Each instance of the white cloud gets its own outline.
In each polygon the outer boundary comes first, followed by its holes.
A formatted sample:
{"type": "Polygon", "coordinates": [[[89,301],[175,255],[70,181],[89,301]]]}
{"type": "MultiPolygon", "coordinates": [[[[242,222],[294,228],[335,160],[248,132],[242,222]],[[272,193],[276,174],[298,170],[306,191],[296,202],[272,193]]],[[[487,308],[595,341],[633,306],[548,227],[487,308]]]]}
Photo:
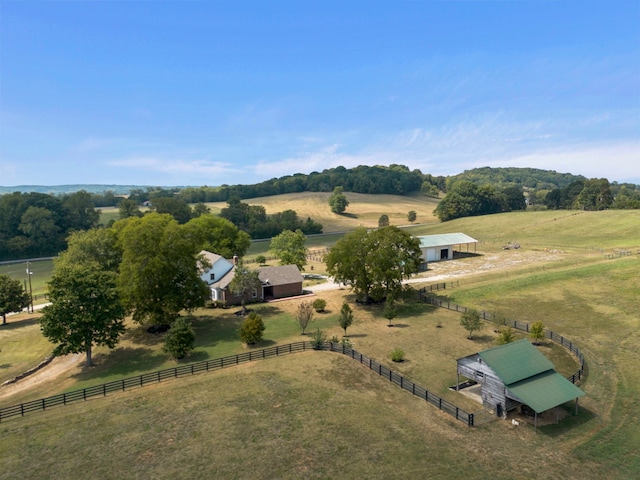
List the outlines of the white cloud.
{"type": "Polygon", "coordinates": [[[584,144],[539,151],[496,162],[496,166],[531,167],[584,175],[588,178],[606,178],[611,181],[640,183],[640,142],[622,142],[620,143],[598,144],[584,144]]]}
{"type": "Polygon", "coordinates": [[[218,162],[213,162],[206,160],[193,160],[177,158],[163,158],[146,156],[140,156],[117,160],[108,161],[107,165],[113,167],[143,170],[146,172],[164,174],[172,176],[176,183],[183,183],[197,185],[205,184],[221,177],[236,175],[242,170],[228,163],[218,162]]]}

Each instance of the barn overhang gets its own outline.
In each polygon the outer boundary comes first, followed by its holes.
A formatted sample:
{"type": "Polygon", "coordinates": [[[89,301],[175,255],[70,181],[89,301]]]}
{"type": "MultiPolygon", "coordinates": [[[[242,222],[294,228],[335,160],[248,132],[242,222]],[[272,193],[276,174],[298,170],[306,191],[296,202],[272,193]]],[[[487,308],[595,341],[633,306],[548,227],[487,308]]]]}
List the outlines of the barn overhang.
{"type": "Polygon", "coordinates": [[[507,396],[528,406],[537,413],[540,413],[585,395],[583,391],[561,375],[553,370],[550,370],[510,385],[506,385],[507,392],[507,396]]]}

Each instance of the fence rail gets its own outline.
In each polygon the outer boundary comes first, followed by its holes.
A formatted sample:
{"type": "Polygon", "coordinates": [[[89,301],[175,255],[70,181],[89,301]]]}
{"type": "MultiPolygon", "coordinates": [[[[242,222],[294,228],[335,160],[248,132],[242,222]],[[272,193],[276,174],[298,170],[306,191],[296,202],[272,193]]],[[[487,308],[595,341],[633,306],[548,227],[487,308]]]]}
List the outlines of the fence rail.
{"type": "Polygon", "coordinates": [[[257,360],[311,350],[320,350],[341,353],[357,361],[402,388],[421,398],[471,427],[474,423],[474,415],[463,410],[412,382],[406,378],[377,362],[342,344],[337,344],[329,342],[314,347],[311,342],[297,342],[215,359],[198,362],[148,373],[82,389],[56,395],[0,409],[0,422],[12,417],[19,416],[57,406],[81,401],[119,391],[124,391],[143,387],[147,385],[159,383],[165,380],[206,372],[257,360]]]}
{"type": "MultiPolygon", "coordinates": [[[[568,349],[579,361],[580,367],[575,373],[565,378],[575,384],[584,377],[585,361],[584,356],[573,342],[558,334],[545,328],[544,333],[545,337],[555,342],[568,349]]],[[[467,311],[466,307],[458,305],[447,300],[443,300],[427,294],[432,291],[426,287],[422,287],[419,291],[419,297],[421,301],[439,307],[463,313],[467,311]]],[[[508,325],[515,329],[526,332],[530,332],[530,324],[516,320],[509,320],[490,312],[481,311],[479,313],[482,319],[501,325],[508,325]]]]}
{"type": "Polygon", "coordinates": [[[323,349],[341,353],[359,362],[401,388],[424,400],[432,405],[453,416],[470,427],[474,425],[474,414],[465,411],[424,388],[412,382],[408,379],[370,358],[343,344],[328,343],[323,345],[323,349]]]}

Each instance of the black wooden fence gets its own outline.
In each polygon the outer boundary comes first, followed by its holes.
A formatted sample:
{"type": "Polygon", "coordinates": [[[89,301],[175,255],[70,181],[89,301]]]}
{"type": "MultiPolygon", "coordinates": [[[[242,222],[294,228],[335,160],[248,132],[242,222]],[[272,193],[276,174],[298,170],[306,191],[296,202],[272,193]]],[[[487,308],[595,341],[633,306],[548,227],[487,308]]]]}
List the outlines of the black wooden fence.
{"type": "Polygon", "coordinates": [[[453,416],[470,427],[474,425],[474,414],[466,412],[455,405],[430,392],[381,364],[343,344],[328,343],[323,346],[324,350],[342,353],[358,361],[391,382],[419,397],[443,411],[453,416]]]}
{"type": "MultiPolygon", "coordinates": [[[[584,376],[585,362],[584,356],[573,342],[558,334],[545,328],[544,333],[545,337],[567,348],[579,360],[580,366],[578,371],[566,378],[574,384],[584,376]]],[[[424,287],[418,291],[421,301],[436,306],[463,313],[467,311],[466,307],[458,305],[447,300],[442,299],[426,294],[431,291],[428,287],[424,287]]],[[[526,332],[530,332],[530,324],[528,323],[515,320],[509,320],[490,312],[480,311],[479,313],[482,319],[501,325],[508,325],[515,329],[526,332]]]]}
{"type": "Polygon", "coordinates": [[[352,349],[342,344],[337,344],[328,342],[314,348],[311,342],[297,342],[215,359],[198,362],[148,373],[87,388],[36,400],[0,409],[0,421],[57,406],[82,401],[99,396],[105,396],[109,393],[130,390],[161,382],[165,380],[211,371],[252,361],[304,351],[313,350],[321,350],[341,353],[354,359],[393,383],[419,397],[470,426],[474,426],[474,415],[463,410],[412,382],[404,377],[384,366],[352,349]]]}

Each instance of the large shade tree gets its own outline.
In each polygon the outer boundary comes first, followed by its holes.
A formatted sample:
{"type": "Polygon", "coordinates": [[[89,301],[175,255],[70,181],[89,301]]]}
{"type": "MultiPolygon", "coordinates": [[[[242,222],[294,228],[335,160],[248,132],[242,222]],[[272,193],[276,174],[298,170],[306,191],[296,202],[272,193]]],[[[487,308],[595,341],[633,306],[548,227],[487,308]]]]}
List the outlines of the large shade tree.
{"type": "Polygon", "coordinates": [[[86,366],[92,366],[92,349],[94,345],[112,348],[117,344],[120,335],[125,329],[124,325],[125,309],[121,303],[116,286],[116,272],[102,270],[92,265],[74,264],[65,264],[56,267],[49,285],[49,297],[51,304],[43,309],[43,315],[41,319],[41,329],[44,336],[57,345],[54,351],[55,355],[65,355],[71,353],[86,353],[86,366]]]}
{"type": "Polygon", "coordinates": [[[302,271],[307,262],[306,258],[307,252],[305,245],[306,237],[299,228],[295,232],[290,230],[286,230],[271,239],[270,248],[279,260],[280,265],[287,265],[294,264],[302,271]]]}
{"type": "Polygon", "coordinates": [[[332,212],[339,214],[344,213],[349,203],[348,198],[343,194],[344,190],[342,186],[336,186],[333,191],[332,195],[330,197],[328,202],[332,212]]]}
{"type": "Polygon", "coordinates": [[[24,289],[20,281],[12,278],[6,275],[0,275],[0,315],[2,315],[2,325],[6,324],[6,315],[10,313],[16,313],[29,306],[30,302],[30,295],[24,289]]]}
{"type": "Polygon", "coordinates": [[[402,289],[402,281],[419,271],[421,253],[419,240],[407,233],[394,226],[390,226],[371,231],[361,227],[346,235],[333,246],[325,261],[328,273],[338,282],[350,285],[360,300],[367,302],[371,300],[380,301],[390,295],[398,297],[402,289]]]}
{"type": "Polygon", "coordinates": [[[211,214],[205,213],[189,221],[184,227],[184,231],[196,241],[200,244],[201,248],[230,259],[234,256],[242,257],[250,246],[251,240],[250,235],[241,230],[229,220],[211,214]]]}
{"type": "Polygon", "coordinates": [[[45,309],[42,321],[42,331],[53,343],[57,343],[56,354],[77,353],[86,352],[88,367],[92,364],[91,354],[93,345],[103,345],[113,348],[117,343],[120,335],[124,330],[123,320],[125,313],[116,285],[118,268],[121,260],[121,252],[117,245],[116,231],[110,229],[95,228],[90,230],[73,232],[67,239],[68,247],[55,261],[52,279],[49,285],[49,297],[52,304],[45,309]]]}
{"type": "Polygon", "coordinates": [[[134,320],[139,323],[163,324],[172,322],[182,310],[190,311],[204,305],[208,292],[206,284],[201,280],[198,266],[206,262],[198,257],[202,245],[168,214],[159,214],[154,212],[140,218],[132,217],[115,223],[114,227],[118,233],[118,245],[122,252],[122,259],[119,270],[118,284],[123,303],[134,320]]]}

